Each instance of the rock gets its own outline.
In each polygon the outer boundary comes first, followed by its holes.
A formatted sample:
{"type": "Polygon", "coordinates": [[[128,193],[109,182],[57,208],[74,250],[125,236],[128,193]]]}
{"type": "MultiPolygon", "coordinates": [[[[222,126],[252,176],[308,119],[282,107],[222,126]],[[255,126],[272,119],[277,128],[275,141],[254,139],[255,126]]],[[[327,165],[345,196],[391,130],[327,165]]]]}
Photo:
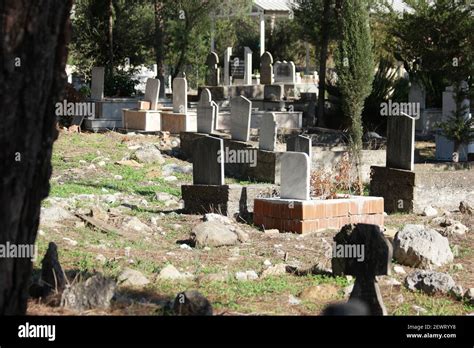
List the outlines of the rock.
{"type": "Polygon", "coordinates": [[[154,163],[159,164],[163,164],[165,161],[161,153],[155,145],[151,144],[146,144],[141,147],[131,154],[130,159],[138,161],[140,163],[150,164],[154,163]]]}
{"type": "Polygon", "coordinates": [[[268,267],[272,266],[272,265],[271,261],[267,260],[266,260],[263,262],[264,266],[268,267]]]}
{"type": "Polygon", "coordinates": [[[203,221],[220,222],[218,223],[227,224],[232,224],[232,220],[229,217],[222,215],[214,213],[208,213],[203,216],[203,221]]]}
{"type": "Polygon", "coordinates": [[[465,201],[461,201],[460,203],[459,210],[462,214],[472,215],[473,214],[473,210],[469,204],[469,203],[465,201]]]}
{"type": "Polygon", "coordinates": [[[469,228],[464,225],[460,222],[456,222],[456,220],[454,223],[446,227],[441,233],[445,236],[459,235],[463,235],[470,230],[469,229],[469,228]]]}
{"type": "Polygon", "coordinates": [[[172,264],[168,265],[160,271],[158,278],[164,280],[185,280],[192,279],[193,277],[194,276],[188,273],[182,273],[178,270],[172,265],[170,265],[172,264]]]}
{"type": "Polygon", "coordinates": [[[128,230],[132,230],[137,232],[146,233],[152,233],[153,231],[150,227],[142,222],[136,217],[129,217],[124,220],[123,227],[128,230]]]}
{"type": "Polygon", "coordinates": [[[425,308],[415,305],[412,305],[412,309],[414,309],[417,313],[417,315],[424,314],[428,312],[425,308]]]}
{"type": "Polygon", "coordinates": [[[61,306],[70,309],[81,311],[99,308],[101,309],[105,309],[109,308],[116,289],[116,283],[111,279],[106,278],[100,273],[89,278],[84,282],[80,282],[67,287],[64,291],[61,298],[61,306]]]}
{"type": "Polygon", "coordinates": [[[268,268],[262,272],[261,277],[262,279],[267,277],[274,276],[280,276],[286,274],[286,270],[287,266],[286,264],[281,263],[274,266],[272,266],[268,268]]]}
{"type": "Polygon", "coordinates": [[[427,206],[423,211],[423,215],[429,217],[437,216],[438,215],[438,211],[434,208],[431,206],[427,206]]]}
{"type": "Polygon", "coordinates": [[[145,276],[140,272],[139,271],[128,268],[127,268],[119,275],[118,280],[119,284],[123,286],[132,287],[142,287],[148,285],[150,282],[146,276],[145,276]]]}
{"type": "Polygon", "coordinates": [[[162,170],[163,176],[169,176],[173,174],[192,174],[193,170],[193,169],[192,165],[184,165],[172,164],[168,164],[164,166],[163,166],[162,170]]]}
{"type": "Polygon", "coordinates": [[[395,265],[393,268],[394,272],[398,274],[406,274],[406,272],[402,266],[395,265]]]}
{"type": "Polygon", "coordinates": [[[55,207],[41,208],[40,221],[41,225],[54,225],[64,220],[73,219],[74,217],[70,212],[65,209],[61,207],[53,206],[55,207]]]}
{"type": "Polygon", "coordinates": [[[107,262],[107,258],[102,254],[98,254],[95,259],[100,262],[103,263],[103,264],[107,262]]]}
{"type": "Polygon", "coordinates": [[[249,281],[258,279],[258,276],[256,272],[252,270],[248,270],[250,271],[241,272],[237,272],[235,275],[236,279],[239,281],[249,281]]]}
{"type": "Polygon", "coordinates": [[[301,300],[300,300],[294,296],[293,295],[289,295],[289,298],[288,303],[291,305],[297,305],[301,304],[301,300]]]}
{"type": "Polygon", "coordinates": [[[181,244],[180,247],[180,249],[187,250],[193,250],[192,247],[187,244],[181,244]]]}
{"type": "Polygon", "coordinates": [[[134,160],[123,160],[115,162],[115,164],[129,167],[136,168],[142,168],[144,165],[134,160]]]}
{"type": "Polygon", "coordinates": [[[322,284],[320,285],[312,286],[305,289],[299,294],[299,298],[303,300],[323,302],[330,301],[335,299],[339,297],[339,290],[336,286],[329,284],[322,284]]]}
{"type": "Polygon", "coordinates": [[[49,242],[48,248],[44,257],[41,263],[42,263],[41,277],[40,284],[43,288],[43,297],[46,297],[50,292],[55,290],[61,292],[65,287],[66,283],[66,279],[64,273],[60,264],[58,255],[57,246],[54,242],[49,242]]]}
{"type": "Polygon", "coordinates": [[[166,201],[175,199],[176,198],[172,195],[167,193],[157,192],[155,195],[156,200],[161,201],[166,201]]]}
{"type": "Polygon", "coordinates": [[[177,177],[173,176],[167,176],[162,179],[166,182],[173,182],[178,180],[177,177]]]}
{"type": "Polygon", "coordinates": [[[354,284],[351,284],[347,286],[343,289],[344,295],[344,297],[349,298],[353,290],[354,286],[354,284]]]}
{"type": "Polygon", "coordinates": [[[431,295],[431,294],[440,293],[447,294],[456,284],[452,278],[449,274],[433,271],[417,270],[407,276],[405,280],[405,284],[407,288],[413,291],[420,290],[425,293],[431,295]]]}
{"type": "Polygon", "coordinates": [[[226,246],[233,245],[237,244],[238,240],[238,236],[234,233],[230,231],[228,227],[221,223],[208,221],[199,224],[193,228],[192,234],[194,238],[196,243],[196,247],[202,248],[206,246],[213,247],[226,246]]]}
{"type": "Polygon", "coordinates": [[[100,167],[102,167],[106,166],[106,162],[104,161],[100,161],[96,164],[100,167]]]}
{"type": "Polygon", "coordinates": [[[226,271],[218,273],[203,275],[201,278],[202,281],[213,282],[225,282],[229,280],[230,276],[230,274],[226,271]]]}
{"type": "Polygon", "coordinates": [[[95,206],[91,208],[91,215],[96,219],[101,220],[107,222],[109,218],[109,217],[106,211],[99,206],[95,206]]]}
{"type": "Polygon", "coordinates": [[[234,228],[233,231],[237,236],[239,242],[244,243],[250,240],[249,234],[245,232],[238,228],[234,228]]]}
{"type": "Polygon", "coordinates": [[[454,298],[458,300],[460,300],[463,298],[464,292],[464,291],[461,285],[455,285],[450,291],[450,295],[454,298]]]}
{"type": "Polygon", "coordinates": [[[120,180],[118,181],[123,180],[123,177],[120,175],[114,175],[114,179],[116,180],[120,180]]]}
{"type": "Polygon", "coordinates": [[[77,246],[78,242],[72,239],[65,237],[63,237],[63,240],[67,242],[69,245],[73,246],[77,246]]]}
{"type": "Polygon", "coordinates": [[[265,235],[279,235],[280,233],[278,229],[271,229],[267,230],[264,230],[265,235]]]}
{"type": "Polygon", "coordinates": [[[213,309],[211,304],[207,298],[197,291],[192,290],[190,291],[186,291],[178,294],[175,299],[173,303],[173,310],[175,315],[182,316],[213,316],[213,309]]]}
{"type": "Polygon", "coordinates": [[[394,240],[394,257],[400,264],[423,269],[440,267],[453,261],[453,255],[450,248],[448,239],[442,236],[435,230],[427,228],[422,225],[414,225],[408,224],[397,234],[394,240]]]}
{"type": "Polygon", "coordinates": [[[471,305],[474,305],[474,288],[471,288],[467,290],[464,295],[464,299],[471,305]]]}

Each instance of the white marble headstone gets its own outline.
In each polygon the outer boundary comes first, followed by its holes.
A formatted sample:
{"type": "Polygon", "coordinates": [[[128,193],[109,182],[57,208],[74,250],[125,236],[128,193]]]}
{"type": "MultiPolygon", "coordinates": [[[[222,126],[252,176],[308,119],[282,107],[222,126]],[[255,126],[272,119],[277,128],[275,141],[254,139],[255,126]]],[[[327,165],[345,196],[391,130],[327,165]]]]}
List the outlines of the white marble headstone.
{"type": "Polygon", "coordinates": [[[277,124],[275,120],[275,115],[272,113],[267,113],[262,116],[262,120],[260,129],[259,140],[259,149],[269,151],[275,151],[276,142],[277,134],[277,124]]]}
{"type": "Polygon", "coordinates": [[[252,76],[253,72],[252,67],[252,52],[249,47],[245,47],[244,56],[244,85],[251,85],[252,83],[252,76]]]}
{"type": "Polygon", "coordinates": [[[230,61],[232,54],[232,47],[227,47],[227,48],[224,54],[224,84],[225,86],[229,86],[230,84],[230,61]]]}
{"type": "Polygon", "coordinates": [[[183,114],[187,114],[187,82],[186,78],[177,77],[173,81],[173,113],[183,114]]]}
{"type": "Polygon", "coordinates": [[[296,82],[296,69],[295,65],[292,61],[288,62],[284,61],[283,62],[277,61],[274,65],[274,82],[277,83],[284,83],[295,84],[296,82]]]}
{"type": "Polygon", "coordinates": [[[298,152],[286,152],[281,155],[281,188],[280,186],[281,194],[281,199],[308,200],[310,199],[310,161],[309,157],[306,153],[298,152]]]}
{"type": "Polygon", "coordinates": [[[211,134],[214,130],[217,114],[217,104],[211,100],[212,96],[210,90],[206,88],[204,88],[201,93],[200,101],[197,106],[197,131],[203,133],[211,134]]]}
{"type": "Polygon", "coordinates": [[[155,79],[149,78],[146,82],[145,94],[144,99],[145,101],[150,102],[150,109],[152,110],[156,110],[157,108],[159,98],[160,86],[160,81],[159,79],[155,79]]]}
{"type": "Polygon", "coordinates": [[[248,141],[250,136],[251,112],[251,101],[246,98],[242,96],[231,98],[231,131],[232,139],[242,141],[248,141]]]}

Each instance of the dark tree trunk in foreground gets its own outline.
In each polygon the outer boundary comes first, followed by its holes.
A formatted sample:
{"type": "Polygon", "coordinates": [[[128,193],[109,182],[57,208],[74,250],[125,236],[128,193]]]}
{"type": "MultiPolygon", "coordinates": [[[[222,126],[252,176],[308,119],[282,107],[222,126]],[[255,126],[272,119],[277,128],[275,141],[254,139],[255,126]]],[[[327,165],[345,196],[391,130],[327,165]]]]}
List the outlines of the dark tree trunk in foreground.
{"type": "MultiPolygon", "coordinates": [[[[0,0],[0,244],[31,244],[35,242],[39,222],[40,202],[48,195],[51,170],[52,145],[57,136],[55,117],[55,104],[59,99],[65,83],[65,67],[67,56],[66,46],[69,40],[69,17],[72,0],[0,0]]],[[[27,311],[28,287],[32,269],[31,259],[9,258],[0,258],[0,315],[21,315],[27,311]]]]}

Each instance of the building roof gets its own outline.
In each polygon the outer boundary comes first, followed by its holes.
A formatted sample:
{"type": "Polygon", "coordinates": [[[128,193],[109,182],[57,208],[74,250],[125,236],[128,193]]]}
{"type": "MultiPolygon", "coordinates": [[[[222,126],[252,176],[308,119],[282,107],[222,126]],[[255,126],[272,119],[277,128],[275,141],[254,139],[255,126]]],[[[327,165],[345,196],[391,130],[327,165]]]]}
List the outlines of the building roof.
{"type": "Polygon", "coordinates": [[[262,11],[267,14],[270,13],[279,12],[283,12],[290,13],[292,10],[293,3],[296,1],[292,0],[254,0],[253,2],[255,7],[261,11],[262,11]]]}

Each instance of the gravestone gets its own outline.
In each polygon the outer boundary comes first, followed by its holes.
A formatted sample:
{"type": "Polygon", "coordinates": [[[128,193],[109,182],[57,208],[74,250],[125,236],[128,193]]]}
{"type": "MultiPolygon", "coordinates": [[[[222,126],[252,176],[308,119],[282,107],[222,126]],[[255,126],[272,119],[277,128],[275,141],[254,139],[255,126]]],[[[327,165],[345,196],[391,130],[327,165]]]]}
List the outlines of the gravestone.
{"type": "Polygon", "coordinates": [[[160,89],[160,80],[158,79],[154,79],[148,78],[146,84],[144,100],[151,103],[150,104],[150,110],[157,110],[158,106],[159,95],[160,89]]]}
{"type": "Polygon", "coordinates": [[[298,135],[296,136],[290,137],[287,141],[287,151],[294,152],[303,152],[307,154],[309,157],[311,161],[312,157],[312,142],[311,138],[304,136],[298,135]]]}
{"type": "Polygon", "coordinates": [[[273,58],[270,52],[266,52],[261,56],[260,77],[260,83],[264,85],[269,85],[273,84],[273,58]]]}
{"type": "Polygon", "coordinates": [[[219,60],[218,56],[215,52],[211,52],[208,56],[206,61],[207,69],[208,69],[206,79],[206,85],[209,86],[218,86],[220,83],[220,70],[218,66],[219,62],[219,60]]]}
{"type": "Polygon", "coordinates": [[[91,91],[91,98],[94,100],[102,100],[104,97],[104,80],[105,68],[103,67],[93,67],[92,70],[91,91]]]}
{"type": "Polygon", "coordinates": [[[250,136],[251,108],[252,103],[246,98],[242,96],[231,98],[231,131],[232,139],[235,140],[247,142],[250,136]]]}
{"type": "Polygon", "coordinates": [[[308,200],[310,199],[310,159],[306,153],[298,152],[286,152],[281,155],[281,199],[308,200]]]}
{"type": "Polygon", "coordinates": [[[252,52],[249,47],[245,47],[244,54],[244,85],[251,85],[252,83],[252,76],[253,72],[252,67],[252,52]]]}
{"type": "Polygon", "coordinates": [[[193,185],[224,185],[224,160],[220,157],[224,155],[224,144],[223,140],[216,137],[206,136],[195,140],[193,144],[193,185]]]}
{"type": "Polygon", "coordinates": [[[225,86],[229,86],[230,84],[230,62],[232,54],[232,47],[227,47],[225,52],[224,55],[224,84],[225,86]]]}
{"type": "Polygon", "coordinates": [[[204,88],[201,93],[200,101],[197,106],[197,131],[203,133],[211,134],[214,130],[216,120],[218,112],[218,107],[216,103],[211,100],[211,94],[210,89],[204,88]]]}
{"type": "Polygon", "coordinates": [[[409,116],[389,116],[387,122],[387,138],[386,161],[386,167],[399,169],[413,171],[414,167],[415,134],[415,119],[409,116]]]}
{"type": "Polygon", "coordinates": [[[354,300],[362,300],[369,308],[370,315],[385,315],[387,314],[378,285],[376,280],[376,276],[383,275],[390,275],[391,263],[393,252],[392,247],[381,231],[379,225],[360,224],[355,225],[346,225],[341,230],[334,238],[336,245],[336,251],[341,248],[345,251],[343,257],[339,255],[332,257],[332,268],[334,276],[350,275],[356,278],[354,286],[349,301],[354,300]],[[349,251],[353,251],[362,246],[362,257],[359,255],[349,255],[349,251]]]}
{"type": "Polygon", "coordinates": [[[289,62],[283,61],[284,62],[277,61],[274,65],[274,82],[277,83],[282,83],[295,84],[296,82],[296,68],[294,63],[293,62],[289,62]]]}
{"type": "Polygon", "coordinates": [[[264,88],[264,100],[273,101],[282,101],[284,97],[284,90],[283,85],[277,85],[273,84],[275,85],[265,85],[264,88]]]}
{"type": "Polygon", "coordinates": [[[276,142],[277,134],[277,124],[275,120],[275,115],[272,113],[267,113],[262,116],[262,120],[260,128],[259,141],[259,149],[269,151],[275,151],[276,142]]]}
{"type": "Polygon", "coordinates": [[[173,81],[173,113],[183,114],[187,114],[187,82],[186,78],[177,77],[173,81]]]}

